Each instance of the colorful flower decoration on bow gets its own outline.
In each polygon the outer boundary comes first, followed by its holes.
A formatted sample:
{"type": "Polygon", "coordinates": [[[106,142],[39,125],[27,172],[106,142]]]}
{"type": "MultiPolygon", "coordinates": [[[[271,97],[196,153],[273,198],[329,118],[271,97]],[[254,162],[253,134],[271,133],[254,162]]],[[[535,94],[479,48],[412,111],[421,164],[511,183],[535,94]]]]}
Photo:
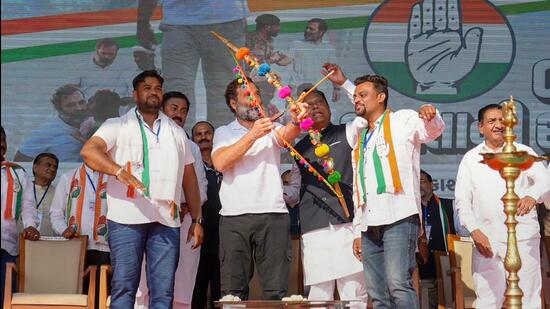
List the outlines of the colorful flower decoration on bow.
{"type": "MultiPolygon", "coordinates": [[[[301,121],[300,126],[301,129],[308,132],[311,142],[315,147],[315,154],[319,158],[319,162],[323,167],[324,172],[328,175],[328,180],[324,177],[300,154],[275,130],[274,131],[288,148],[290,155],[303,165],[306,169],[329,187],[337,196],[344,211],[345,216],[349,218],[349,212],[339,184],[342,175],[334,169],[334,162],[333,158],[329,156],[330,152],[330,148],[327,144],[321,143],[321,135],[319,131],[313,129],[314,121],[309,117],[301,121]]],[[[334,72],[331,72],[312,87],[308,92],[301,94],[297,101],[292,96],[292,88],[287,85],[283,86],[280,81],[278,76],[267,63],[259,63],[258,59],[252,55],[249,49],[245,47],[238,47],[221,35],[211,30],[211,33],[233,51],[236,64],[237,64],[233,71],[236,75],[242,85],[243,89],[249,89],[248,81],[244,72],[237,60],[245,61],[248,65],[256,70],[258,75],[266,78],[267,82],[273,85],[278,91],[278,97],[287,101],[289,105],[297,108],[299,113],[302,111],[296,102],[302,102],[304,98],[330,76],[334,72]]],[[[257,104],[260,110],[260,115],[267,115],[260,104],[257,104]]],[[[256,99],[250,93],[250,98],[256,99]]]]}

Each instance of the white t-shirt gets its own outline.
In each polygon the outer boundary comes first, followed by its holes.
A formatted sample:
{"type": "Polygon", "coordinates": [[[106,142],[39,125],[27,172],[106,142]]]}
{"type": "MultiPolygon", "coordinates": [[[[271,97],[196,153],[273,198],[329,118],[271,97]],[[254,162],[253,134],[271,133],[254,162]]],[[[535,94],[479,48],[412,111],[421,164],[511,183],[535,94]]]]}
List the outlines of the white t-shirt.
{"type": "Polygon", "coordinates": [[[86,100],[90,99],[97,91],[107,89],[119,94],[120,97],[131,97],[133,92],[132,79],[135,75],[129,78],[128,75],[128,69],[123,66],[119,59],[117,59],[110,65],[103,68],[95,64],[91,58],[76,67],[72,74],[70,73],[71,78],[71,83],[78,84],[84,95],[86,100]]]}
{"type": "MultiPolygon", "coordinates": [[[[118,181],[115,177],[109,177],[107,188],[107,198],[108,208],[107,219],[123,224],[138,224],[154,222],[158,222],[164,225],[172,227],[177,227],[181,226],[179,218],[172,218],[170,204],[166,201],[159,201],[146,198],[136,192],[136,197],[132,199],[126,196],[127,186],[118,181]]],[[[155,121],[151,131],[146,127],[144,131],[149,142],[149,155],[150,181],[151,183],[155,182],[155,178],[162,174],[162,170],[168,168],[174,168],[174,166],[192,164],[194,160],[190,149],[183,149],[182,153],[184,154],[180,161],[167,164],[167,151],[173,151],[174,147],[169,145],[174,143],[171,129],[168,122],[172,120],[162,113],[159,113],[159,117],[155,121]],[[158,133],[158,143],[157,137],[153,132],[158,133]]],[[[114,160],[118,145],[119,131],[123,129],[122,118],[116,118],[108,119],[93,135],[99,137],[105,141],[110,157],[114,160]]],[[[188,145],[187,138],[183,130],[175,132],[181,132],[177,138],[181,138],[181,145],[188,145]]],[[[136,138],[141,138],[138,134],[136,138]]]]}
{"type": "MultiPolygon", "coordinates": [[[[271,132],[256,141],[246,154],[231,167],[223,172],[223,178],[219,194],[222,207],[220,214],[224,216],[233,216],[245,214],[276,213],[288,213],[283,197],[283,189],[279,171],[281,148],[278,144],[275,133],[271,132]]],[[[223,147],[229,146],[235,143],[249,131],[236,120],[217,129],[214,136],[212,154],[223,147]]],[[[281,128],[280,124],[274,123],[277,129],[281,128]]]]}

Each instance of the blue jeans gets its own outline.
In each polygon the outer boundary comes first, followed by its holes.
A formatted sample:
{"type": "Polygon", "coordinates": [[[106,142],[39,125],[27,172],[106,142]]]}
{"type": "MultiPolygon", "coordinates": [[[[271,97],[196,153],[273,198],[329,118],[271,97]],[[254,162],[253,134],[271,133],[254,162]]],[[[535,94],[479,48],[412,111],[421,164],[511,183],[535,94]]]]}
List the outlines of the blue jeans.
{"type": "MultiPolygon", "coordinates": [[[[5,284],[6,272],[6,267],[7,263],[16,263],[17,256],[13,256],[8,253],[3,248],[1,251],[1,268],[0,272],[1,278],[1,300],[0,304],[3,309],[4,299],[5,284]]],[[[12,293],[14,293],[16,288],[16,273],[12,273],[12,293]]]]}
{"type": "Polygon", "coordinates": [[[382,226],[371,226],[367,231],[362,233],[362,254],[367,290],[375,309],[382,308],[419,308],[416,291],[413,287],[412,276],[416,266],[415,254],[417,237],[419,228],[419,220],[416,214],[388,225],[382,226]]]}
{"type": "Polygon", "coordinates": [[[141,274],[142,260],[145,252],[146,264],[147,283],[149,290],[149,309],[164,308],[172,308],[173,300],[175,274],[179,258],[180,233],[178,228],[167,227],[157,222],[153,223],[127,225],[108,220],[109,242],[111,253],[111,264],[113,272],[112,280],[111,303],[111,309],[122,309],[133,308],[141,274]]]}

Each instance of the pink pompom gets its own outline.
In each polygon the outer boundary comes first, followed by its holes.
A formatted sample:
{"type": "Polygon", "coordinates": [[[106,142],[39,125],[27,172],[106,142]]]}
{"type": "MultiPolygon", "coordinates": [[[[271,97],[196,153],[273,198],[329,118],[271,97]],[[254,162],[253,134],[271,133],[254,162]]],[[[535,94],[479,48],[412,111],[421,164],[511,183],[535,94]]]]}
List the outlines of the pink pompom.
{"type": "Polygon", "coordinates": [[[300,124],[301,129],[305,131],[308,131],[314,124],[313,120],[310,118],[305,118],[300,124]]]}
{"type": "Polygon", "coordinates": [[[292,90],[289,86],[285,86],[280,89],[278,93],[279,98],[284,99],[291,95],[292,91],[292,90]]]}

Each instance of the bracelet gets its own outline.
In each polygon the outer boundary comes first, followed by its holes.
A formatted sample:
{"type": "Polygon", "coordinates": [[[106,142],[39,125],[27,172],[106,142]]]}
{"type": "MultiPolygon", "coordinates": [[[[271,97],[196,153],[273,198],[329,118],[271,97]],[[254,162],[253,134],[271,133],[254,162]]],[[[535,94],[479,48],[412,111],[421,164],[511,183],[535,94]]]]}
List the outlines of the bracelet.
{"type": "Polygon", "coordinates": [[[117,178],[121,175],[120,174],[125,170],[123,169],[125,168],[121,167],[115,172],[114,176],[117,178]]]}
{"type": "Polygon", "coordinates": [[[291,121],[291,124],[294,126],[299,127],[300,125],[300,123],[299,122],[291,121]]]}

